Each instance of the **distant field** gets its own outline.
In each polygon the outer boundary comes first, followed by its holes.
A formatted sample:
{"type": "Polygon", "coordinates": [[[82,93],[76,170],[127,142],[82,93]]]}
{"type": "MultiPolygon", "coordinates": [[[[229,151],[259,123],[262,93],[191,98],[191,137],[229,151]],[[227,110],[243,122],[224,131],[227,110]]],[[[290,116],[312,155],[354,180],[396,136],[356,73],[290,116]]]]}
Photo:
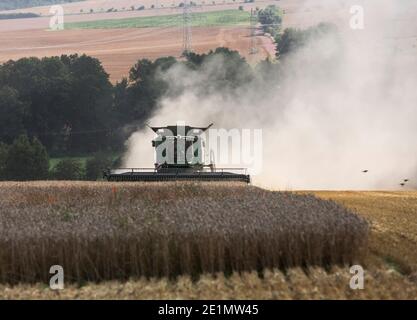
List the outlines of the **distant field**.
{"type": "MultiPolygon", "coordinates": [[[[165,27],[179,27],[183,25],[183,17],[180,13],[175,15],[154,16],[103,20],[67,23],[66,25],[66,29],[107,29],[130,28],[142,28],[165,27]]],[[[223,10],[225,11],[204,12],[192,13],[191,24],[194,27],[232,26],[237,25],[249,25],[250,13],[245,11],[237,10],[223,10]]]]}
{"type": "MultiPolygon", "coordinates": [[[[176,8],[181,9],[179,6],[184,0],[143,0],[139,1],[135,0],[88,0],[80,2],[75,2],[62,4],[66,14],[73,15],[83,13],[88,13],[92,10],[94,14],[101,13],[107,13],[111,8],[113,12],[121,13],[126,12],[137,12],[143,14],[147,11],[170,11],[176,8]],[[139,6],[144,6],[146,10],[137,10],[139,6]],[[132,10],[132,5],[136,9],[132,10]]],[[[216,10],[220,8],[230,9],[232,7],[237,8],[238,5],[251,6],[249,7],[263,6],[267,3],[276,3],[276,0],[260,0],[257,2],[247,3],[243,0],[222,0],[218,1],[206,0],[194,0],[193,3],[197,5],[193,8],[199,8],[203,6],[206,8],[212,8],[216,10]]],[[[13,12],[34,12],[43,15],[49,15],[50,6],[37,6],[37,7],[13,10],[13,12]]],[[[291,5],[301,2],[305,0],[280,0],[281,3],[290,3],[291,5]]],[[[16,0],[8,0],[12,2],[16,0]]]]}
{"type": "MultiPolygon", "coordinates": [[[[93,155],[88,156],[87,154],[87,156],[71,157],[64,157],[54,158],[50,158],[49,163],[50,170],[51,170],[56,167],[57,164],[61,161],[65,159],[69,159],[80,162],[83,168],[87,167],[86,166],[87,161],[94,157],[93,156],[93,155]]],[[[116,161],[120,156],[120,154],[114,153],[116,154],[111,154],[107,156],[113,161],[116,161]]]]}
{"type": "MultiPolygon", "coordinates": [[[[62,158],[51,158],[49,162],[50,168],[51,169],[55,168],[58,163],[63,160],[68,158],[64,157],[62,158]]],[[[69,158],[73,160],[75,161],[79,161],[84,168],[86,164],[86,162],[92,157],[71,157],[69,158]]]]}
{"type": "MultiPolygon", "coordinates": [[[[40,57],[74,53],[85,54],[98,58],[102,62],[105,69],[110,75],[110,80],[114,83],[129,75],[129,70],[139,59],[144,58],[153,60],[163,56],[170,56],[179,57],[182,52],[182,28],[174,27],[172,28],[141,28],[119,29],[76,29],[53,32],[39,30],[0,32],[0,63],[11,59],[16,60],[23,57],[32,56],[40,57]]],[[[192,28],[193,50],[197,53],[206,53],[210,50],[222,46],[239,51],[251,64],[271,56],[275,56],[274,47],[270,38],[263,36],[259,36],[255,39],[259,49],[258,54],[249,54],[251,42],[249,37],[250,31],[248,27],[242,26],[231,26],[227,27],[196,27],[192,28]]]]}
{"type": "Polygon", "coordinates": [[[370,249],[372,253],[382,259],[385,263],[404,275],[412,275],[417,280],[417,191],[391,192],[323,192],[313,193],[321,198],[333,200],[359,213],[371,222],[371,228],[370,249]]]}

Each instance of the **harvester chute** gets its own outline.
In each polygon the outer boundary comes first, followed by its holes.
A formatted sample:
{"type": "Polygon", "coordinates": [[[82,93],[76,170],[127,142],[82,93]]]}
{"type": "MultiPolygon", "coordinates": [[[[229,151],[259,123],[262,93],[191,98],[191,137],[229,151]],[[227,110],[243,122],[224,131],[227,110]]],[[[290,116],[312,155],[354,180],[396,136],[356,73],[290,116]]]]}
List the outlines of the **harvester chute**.
{"type": "Polygon", "coordinates": [[[155,149],[155,168],[127,168],[109,169],[104,172],[104,177],[109,181],[182,181],[186,180],[191,181],[232,181],[250,183],[250,177],[245,168],[216,168],[213,158],[208,164],[204,162],[205,154],[205,142],[202,134],[212,126],[205,127],[194,127],[181,125],[162,127],[149,127],[156,133],[156,138],[152,141],[152,145],[155,149]]]}

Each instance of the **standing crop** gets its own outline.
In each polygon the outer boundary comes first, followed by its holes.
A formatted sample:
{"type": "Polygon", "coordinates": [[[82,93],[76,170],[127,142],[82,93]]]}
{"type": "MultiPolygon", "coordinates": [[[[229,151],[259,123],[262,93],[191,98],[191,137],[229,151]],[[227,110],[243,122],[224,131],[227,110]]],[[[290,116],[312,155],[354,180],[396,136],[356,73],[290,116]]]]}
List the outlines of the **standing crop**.
{"type": "Polygon", "coordinates": [[[280,268],[285,269],[292,266],[322,266],[351,263],[359,260],[366,249],[368,226],[364,219],[332,201],[321,200],[311,195],[298,195],[286,192],[273,192],[234,183],[126,183],[122,184],[61,182],[46,182],[42,183],[0,183],[0,281],[7,283],[49,281],[49,266],[57,264],[64,267],[65,279],[71,281],[96,281],[137,277],[175,277],[182,274],[188,274],[194,277],[204,273],[255,271],[262,273],[264,269],[280,268]]]}

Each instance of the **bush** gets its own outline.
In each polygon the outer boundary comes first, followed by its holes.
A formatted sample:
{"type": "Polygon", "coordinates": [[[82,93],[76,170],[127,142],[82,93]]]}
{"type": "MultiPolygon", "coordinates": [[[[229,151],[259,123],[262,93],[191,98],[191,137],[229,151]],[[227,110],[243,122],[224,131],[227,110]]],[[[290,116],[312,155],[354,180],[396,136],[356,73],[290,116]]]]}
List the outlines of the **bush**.
{"type": "Polygon", "coordinates": [[[84,177],[82,164],[79,161],[71,159],[64,159],[59,162],[53,170],[53,171],[52,175],[54,179],[59,180],[83,180],[84,177]]]}
{"type": "Polygon", "coordinates": [[[282,15],[281,10],[274,5],[270,5],[265,8],[266,9],[261,9],[258,14],[259,20],[259,21],[262,25],[264,32],[267,32],[274,36],[280,29],[282,21],[282,15]]]}
{"type": "Polygon", "coordinates": [[[8,150],[4,168],[6,178],[9,180],[19,181],[32,180],[44,180],[48,178],[49,162],[49,158],[45,148],[38,139],[34,138],[31,142],[26,135],[20,135],[13,143],[8,150]]]}
{"type": "Polygon", "coordinates": [[[86,171],[85,176],[86,180],[95,181],[102,177],[103,173],[103,171],[111,166],[111,159],[110,159],[106,156],[101,154],[97,154],[92,158],[87,161],[86,166],[86,171]]]}

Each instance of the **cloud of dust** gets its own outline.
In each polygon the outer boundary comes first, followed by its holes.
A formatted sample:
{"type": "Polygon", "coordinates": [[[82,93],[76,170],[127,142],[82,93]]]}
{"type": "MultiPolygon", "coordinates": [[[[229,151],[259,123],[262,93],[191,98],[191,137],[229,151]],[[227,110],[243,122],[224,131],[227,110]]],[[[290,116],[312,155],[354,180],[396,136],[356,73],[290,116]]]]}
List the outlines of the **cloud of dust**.
{"type": "MultiPolygon", "coordinates": [[[[338,21],[334,21],[334,16],[329,17],[339,28],[338,36],[331,35],[311,41],[301,50],[287,58],[278,77],[269,78],[265,81],[256,81],[236,94],[220,94],[210,88],[213,79],[223,71],[221,56],[215,58],[205,64],[206,73],[197,73],[177,66],[163,75],[174,92],[179,81],[186,89],[181,95],[164,97],[160,102],[159,111],[149,120],[150,124],[160,126],[175,124],[180,120],[192,125],[203,126],[213,122],[217,128],[258,128],[263,130],[263,172],[253,178],[254,184],[273,189],[398,189],[403,179],[417,180],[417,18],[417,6],[408,0],[398,1],[333,1],[337,5],[338,21]],[[349,29],[350,6],[354,4],[364,5],[365,28],[361,30],[349,29]]],[[[152,167],[154,162],[151,141],[155,134],[146,128],[133,134],[127,143],[128,149],[124,164],[129,167],[152,167]]],[[[308,0],[300,8],[300,12],[312,12],[325,8],[329,9],[327,0],[308,0]]],[[[319,22],[327,22],[322,16],[319,22]]]]}

